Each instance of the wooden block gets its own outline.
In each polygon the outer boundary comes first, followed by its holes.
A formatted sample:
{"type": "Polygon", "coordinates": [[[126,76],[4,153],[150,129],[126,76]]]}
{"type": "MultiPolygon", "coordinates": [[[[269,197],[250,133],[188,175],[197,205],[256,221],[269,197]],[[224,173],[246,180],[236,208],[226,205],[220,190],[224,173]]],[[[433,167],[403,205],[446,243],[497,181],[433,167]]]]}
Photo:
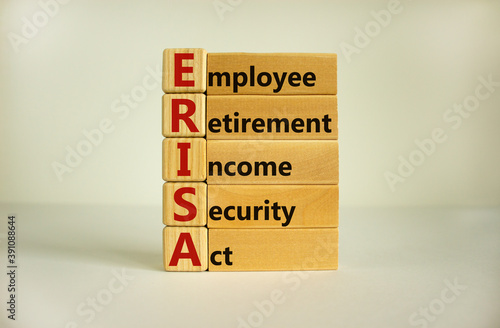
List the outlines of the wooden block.
{"type": "Polygon", "coordinates": [[[209,271],[256,271],[279,270],[332,270],[338,268],[338,228],[312,228],[304,229],[298,228],[296,229],[209,229],[209,271]]]}
{"type": "Polygon", "coordinates": [[[207,53],[204,49],[180,48],[175,49],[165,49],[163,53],[163,91],[166,93],[202,93],[206,91],[206,79],[207,57],[207,53]]]}
{"type": "Polygon", "coordinates": [[[206,96],[203,94],[164,94],[162,101],[162,132],[164,137],[205,137],[206,115],[205,110],[206,96]]]}
{"type": "Polygon", "coordinates": [[[242,94],[266,94],[270,95],[297,94],[303,95],[320,94],[337,94],[337,54],[270,53],[210,53],[208,56],[207,95],[242,94]]]}
{"type": "Polygon", "coordinates": [[[206,178],[206,140],[203,138],[165,138],[163,141],[163,179],[166,181],[204,181],[206,178]]]}
{"type": "Polygon", "coordinates": [[[208,228],[277,228],[338,227],[338,204],[339,198],[338,185],[208,185],[208,228]]]}
{"type": "Polygon", "coordinates": [[[338,139],[337,114],[337,96],[325,96],[321,95],[311,96],[282,96],[278,97],[253,95],[243,95],[239,96],[207,96],[207,139],[333,139],[338,139]]]}
{"type": "Polygon", "coordinates": [[[228,140],[207,140],[207,184],[338,184],[338,142],[334,140],[296,140],[292,141],[284,140],[252,140],[248,141],[228,140]]]}
{"type": "Polygon", "coordinates": [[[205,226],[207,218],[206,214],[207,200],[207,185],[203,182],[168,182],[163,184],[163,224],[170,226],[205,226]]]}
{"type": "Polygon", "coordinates": [[[207,251],[208,243],[207,244],[208,229],[204,227],[170,227],[166,226],[163,231],[164,266],[166,271],[203,271],[207,270],[207,263],[208,255],[207,251]]]}

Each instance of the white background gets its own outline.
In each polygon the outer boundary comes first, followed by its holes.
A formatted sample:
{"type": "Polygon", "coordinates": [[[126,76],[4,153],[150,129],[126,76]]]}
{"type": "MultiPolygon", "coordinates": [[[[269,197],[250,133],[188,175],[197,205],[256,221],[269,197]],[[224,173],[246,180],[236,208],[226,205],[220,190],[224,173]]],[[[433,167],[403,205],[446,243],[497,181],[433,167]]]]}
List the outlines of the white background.
{"type": "Polygon", "coordinates": [[[23,38],[23,19],[31,21],[43,10],[35,1],[1,1],[0,106],[0,200],[7,202],[158,205],[161,201],[161,89],[159,85],[135,102],[125,118],[112,109],[128,105],[120,99],[143,85],[144,78],[160,67],[163,49],[169,47],[203,47],[209,52],[338,52],[341,205],[349,206],[466,205],[500,205],[500,86],[456,128],[443,120],[444,113],[475,93],[479,75],[500,82],[500,3],[496,1],[401,1],[400,12],[363,48],[347,57],[342,52],[342,43],[355,46],[356,27],[363,29],[375,21],[370,12],[387,9],[388,1],[286,1],[242,1],[220,17],[211,1],[72,1],[59,7],[55,15],[30,38],[23,38]],[[396,174],[401,156],[407,159],[417,148],[414,141],[429,138],[435,128],[442,128],[448,137],[404,182],[396,183],[394,193],[383,175],[388,171],[396,174]],[[67,147],[74,149],[85,139],[83,131],[96,129],[104,118],[110,119],[115,129],[69,173],[63,173],[60,182],[53,169],[54,161],[66,166],[67,147]],[[13,34],[25,39],[25,43],[10,42],[13,34]]]}
{"type": "MultiPolygon", "coordinates": [[[[443,118],[453,108],[473,99],[480,77],[500,82],[500,1],[400,1],[399,11],[380,25],[373,15],[387,9],[389,1],[190,1],[74,0],[54,6],[54,1],[1,0],[0,5],[0,231],[2,271],[5,266],[6,215],[18,216],[19,258],[19,321],[9,323],[9,327],[238,327],[238,320],[260,319],[250,327],[499,327],[500,294],[500,90],[498,86],[456,126],[443,118]],[[164,48],[199,47],[211,52],[338,52],[341,214],[339,271],[307,272],[307,279],[292,272],[169,274],[162,271],[161,236],[161,89],[157,80],[164,48]],[[134,279],[91,319],[77,311],[78,307],[97,295],[105,296],[116,271],[126,270],[134,279]],[[392,188],[385,175],[398,173],[400,163],[419,151],[415,142],[430,138],[435,129],[443,129],[446,137],[392,188]],[[57,175],[53,165],[68,165],[66,157],[86,140],[85,132],[97,129],[103,120],[111,122],[113,129],[66,173],[57,175]],[[443,291],[455,280],[467,287],[432,320],[411,324],[412,315],[421,309],[439,305],[443,291]],[[269,299],[272,290],[282,290],[286,300],[265,317],[255,304],[269,299]],[[220,14],[213,4],[222,4],[232,9],[220,14]],[[362,41],[360,36],[367,27],[372,36],[362,41]]],[[[7,277],[1,274],[0,301],[5,305],[7,277]]],[[[7,322],[4,305],[0,306],[0,327],[7,322]]]]}

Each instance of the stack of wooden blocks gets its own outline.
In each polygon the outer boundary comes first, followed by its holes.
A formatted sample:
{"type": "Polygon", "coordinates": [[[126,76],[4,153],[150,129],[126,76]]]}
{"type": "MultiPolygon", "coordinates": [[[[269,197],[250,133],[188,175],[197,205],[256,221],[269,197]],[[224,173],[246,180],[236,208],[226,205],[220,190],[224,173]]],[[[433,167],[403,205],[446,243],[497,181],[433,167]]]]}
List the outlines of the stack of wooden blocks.
{"type": "Polygon", "coordinates": [[[317,270],[338,269],[338,171],[337,58],[336,54],[282,54],[208,53],[203,49],[165,49],[163,56],[163,107],[162,112],[163,156],[163,213],[164,231],[163,235],[164,265],[167,271],[248,271],[274,270],[317,270]]]}

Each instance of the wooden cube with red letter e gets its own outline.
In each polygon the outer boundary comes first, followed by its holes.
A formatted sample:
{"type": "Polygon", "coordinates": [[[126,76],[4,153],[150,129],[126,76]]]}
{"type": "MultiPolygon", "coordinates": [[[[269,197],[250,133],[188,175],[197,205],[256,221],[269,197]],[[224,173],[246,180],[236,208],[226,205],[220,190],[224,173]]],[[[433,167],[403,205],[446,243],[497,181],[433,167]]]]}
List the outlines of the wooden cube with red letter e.
{"type": "Polygon", "coordinates": [[[163,91],[166,93],[202,93],[206,91],[206,80],[207,54],[206,50],[197,48],[198,49],[192,49],[184,48],[182,49],[165,49],[163,55],[163,91]]]}
{"type": "Polygon", "coordinates": [[[163,237],[164,259],[164,266],[166,271],[203,271],[207,270],[208,258],[208,229],[204,227],[172,227],[168,226],[164,228],[163,237]]]}

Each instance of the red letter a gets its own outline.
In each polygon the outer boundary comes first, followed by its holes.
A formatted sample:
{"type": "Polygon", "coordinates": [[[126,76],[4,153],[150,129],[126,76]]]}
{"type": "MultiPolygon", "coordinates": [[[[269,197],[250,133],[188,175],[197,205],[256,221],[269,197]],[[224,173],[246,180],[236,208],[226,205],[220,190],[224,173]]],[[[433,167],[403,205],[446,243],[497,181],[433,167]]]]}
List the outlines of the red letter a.
{"type": "Polygon", "coordinates": [[[193,242],[190,233],[180,233],[179,237],[170,261],[169,266],[177,266],[179,259],[184,258],[191,259],[193,266],[201,266],[201,263],[197,253],[193,242]],[[182,253],[182,249],[185,242],[188,249],[188,253],[182,253]]]}

